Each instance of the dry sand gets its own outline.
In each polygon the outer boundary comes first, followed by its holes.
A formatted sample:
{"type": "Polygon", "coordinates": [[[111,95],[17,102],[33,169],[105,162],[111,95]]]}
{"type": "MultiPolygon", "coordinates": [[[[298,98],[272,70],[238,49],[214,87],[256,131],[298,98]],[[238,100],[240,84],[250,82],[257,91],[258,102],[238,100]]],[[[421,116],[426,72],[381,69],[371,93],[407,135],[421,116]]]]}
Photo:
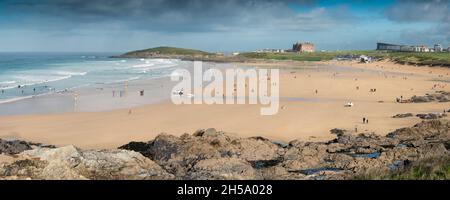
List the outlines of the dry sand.
{"type": "Polygon", "coordinates": [[[353,62],[333,62],[310,63],[305,68],[302,62],[245,63],[244,66],[279,67],[283,70],[280,79],[280,94],[281,98],[279,114],[272,116],[260,116],[260,105],[175,105],[170,102],[134,107],[130,115],[128,108],[103,112],[90,112],[38,115],[5,116],[0,118],[0,137],[15,138],[61,146],[71,144],[84,148],[114,148],[130,141],[149,141],[162,132],[177,135],[194,132],[196,129],[213,127],[219,130],[235,133],[242,137],[261,136],[276,140],[289,141],[294,139],[313,140],[327,140],[333,137],[328,130],[335,128],[341,128],[361,132],[373,132],[384,135],[398,128],[410,126],[420,121],[417,117],[393,120],[392,115],[410,112],[415,114],[420,113],[439,112],[450,109],[450,103],[399,104],[394,101],[398,97],[409,98],[413,95],[422,95],[439,90],[449,90],[446,82],[449,78],[450,69],[399,65],[388,62],[378,62],[367,64],[360,64],[353,62]],[[349,108],[343,107],[349,100],[356,106],[349,108]],[[369,124],[362,124],[362,117],[369,118],[369,124]],[[378,92],[369,92],[373,88],[378,92]],[[438,83],[441,87],[433,88],[438,83]],[[347,66],[342,68],[333,66],[347,66]]]}

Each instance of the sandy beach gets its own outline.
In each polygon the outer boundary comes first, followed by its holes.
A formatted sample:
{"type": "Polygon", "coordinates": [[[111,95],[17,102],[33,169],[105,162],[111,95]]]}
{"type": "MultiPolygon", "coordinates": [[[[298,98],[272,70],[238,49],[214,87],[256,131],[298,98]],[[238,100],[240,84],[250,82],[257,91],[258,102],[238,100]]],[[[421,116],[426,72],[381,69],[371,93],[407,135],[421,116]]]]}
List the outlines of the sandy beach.
{"type": "MultiPolygon", "coordinates": [[[[337,61],[309,63],[282,61],[274,63],[264,62],[244,63],[239,65],[269,68],[280,68],[280,109],[278,115],[268,116],[261,116],[259,111],[262,105],[174,105],[168,100],[157,103],[137,106],[130,109],[126,108],[95,112],[80,111],[63,113],[4,116],[0,116],[0,138],[12,138],[45,143],[60,146],[71,144],[86,149],[114,148],[132,141],[148,141],[163,132],[175,135],[180,135],[211,127],[225,131],[235,133],[242,137],[261,136],[286,142],[295,139],[322,141],[335,137],[329,133],[329,129],[338,128],[361,132],[373,132],[384,135],[398,128],[410,126],[422,120],[415,117],[394,120],[391,116],[402,113],[411,113],[415,114],[437,112],[450,109],[450,103],[428,103],[404,104],[396,103],[396,97],[409,98],[414,95],[422,95],[440,90],[447,91],[450,69],[435,67],[419,67],[395,64],[383,61],[364,64],[346,61],[337,61]],[[348,102],[353,102],[354,106],[350,108],[343,106],[348,102]],[[363,124],[361,118],[368,118],[369,124],[363,124]],[[370,89],[377,89],[371,93],[370,89]]],[[[103,105],[108,102],[96,101],[96,95],[89,97],[90,105],[103,105]]],[[[111,91],[106,92],[109,96],[111,91]]]]}

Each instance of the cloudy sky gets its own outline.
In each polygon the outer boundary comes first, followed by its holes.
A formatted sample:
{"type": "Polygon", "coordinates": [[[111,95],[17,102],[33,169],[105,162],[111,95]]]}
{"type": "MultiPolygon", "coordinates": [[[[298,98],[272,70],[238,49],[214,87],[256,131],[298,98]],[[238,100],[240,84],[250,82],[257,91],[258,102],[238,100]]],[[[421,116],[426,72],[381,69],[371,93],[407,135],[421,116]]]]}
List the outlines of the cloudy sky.
{"type": "Polygon", "coordinates": [[[34,51],[53,52],[57,51],[80,52],[120,52],[157,46],[174,46],[199,49],[209,51],[242,51],[266,48],[290,48],[294,41],[307,41],[314,42],[319,50],[374,49],[376,41],[407,44],[421,44],[432,45],[439,42],[446,47],[450,45],[450,0],[380,0],[374,1],[354,0],[221,0],[50,0],[0,0],[0,51],[34,51]]]}

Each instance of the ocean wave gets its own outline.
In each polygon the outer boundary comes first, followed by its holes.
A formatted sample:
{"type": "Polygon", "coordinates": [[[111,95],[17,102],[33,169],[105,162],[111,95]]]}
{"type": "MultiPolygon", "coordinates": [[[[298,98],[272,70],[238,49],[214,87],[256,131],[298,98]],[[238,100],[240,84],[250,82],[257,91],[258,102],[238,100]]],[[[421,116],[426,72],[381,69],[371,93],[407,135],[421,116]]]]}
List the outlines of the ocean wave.
{"type": "Polygon", "coordinates": [[[1,82],[0,83],[0,89],[3,90],[11,89],[16,87],[16,81],[3,81],[1,82]]]}
{"type": "Polygon", "coordinates": [[[43,93],[35,95],[31,95],[18,97],[14,97],[2,100],[0,98],[0,104],[10,103],[22,100],[29,99],[37,97],[39,97],[52,94],[54,92],[46,92],[48,93],[43,93]]]}
{"type": "Polygon", "coordinates": [[[133,65],[132,68],[149,68],[155,65],[154,63],[148,63],[150,64],[145,64],[133,65]]]}
{"type": "Polygon", "coordinates": [[[15,82],[17,81],[2,81],[1,83],[0,81],[0,85],[13,84],[17,83],[15,82]]]}
{"type": "Polygon", "coordinates": [[[15,102],[16,101],[28,99],[33,98],[33,95],[29,95],[31,96],[27,96],[19,97],[11,98],[3,100],[0,100],[0,104],[9,103],[15,102]]]}
{"type": "Polygon", "coordinates": [[[83,76],[87,74],[87,72],[81,72],[65,71],[57,71],[59,72],[55,72],[55,74],[65,76],[69,76],[67,75],[74,76],[83,76]]]}
{"type": "Polygon", "coordinates": [[[52,82],[59,81],[73,77],[70,75],[50,76],[45,76],[27,75],[19,75],[14,77],[19,80],[21,81],[18,81],[16,86],[22,86],[20,87],[36,85],[41,84],[52,82]]]}

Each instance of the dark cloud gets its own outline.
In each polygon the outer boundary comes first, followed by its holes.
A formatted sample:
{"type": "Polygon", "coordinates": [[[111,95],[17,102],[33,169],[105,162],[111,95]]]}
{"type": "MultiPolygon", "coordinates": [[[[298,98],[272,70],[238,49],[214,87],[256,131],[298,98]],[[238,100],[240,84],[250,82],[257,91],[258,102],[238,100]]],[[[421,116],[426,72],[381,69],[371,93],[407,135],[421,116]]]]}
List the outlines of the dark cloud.
{"type": "Polygon", "coordinates": [[[402,23],[426,23],[431,24],[430,28],[416,30],[412,29],[406,29],[402,31],[401,37],[409,42],[431,44],[438,43],[442,43],[446,44],[450,43],[450,0],[399,0],[389,8],[388,8],[385,14],[389,20],[402,23]]]}
{"type": "Polygon", "coordinates": [[[399,0],[388,9],[387,8],[386,14],[389,19],[394,21],[403,22],[411,22],[434,21],[438,21],[445,20],[449,14],[450,10],[450,0],[399,0]]]}
{"type": "Polygon", "coordinates": [[[184,32],[229,31],[240,29],[265,29],[269,28],[306,31],[315,30],[322,30],[343,24],[347,21],[354,18],[347,12],[338,12],[321,8],[313,8],[316,2],[312,0],[181,0],[88,0],[37,0],[33,1],[19,0],[5,0],[1,3],[7,13],[22,15],[22,25],[33,26],[37,28],[56,28],[66,29],[72,27],[89,27],[128,28],[153,31],[184,32]],[[291,5],[309,8],[309,11],[299,13],[292,9],[291,5]]]}

